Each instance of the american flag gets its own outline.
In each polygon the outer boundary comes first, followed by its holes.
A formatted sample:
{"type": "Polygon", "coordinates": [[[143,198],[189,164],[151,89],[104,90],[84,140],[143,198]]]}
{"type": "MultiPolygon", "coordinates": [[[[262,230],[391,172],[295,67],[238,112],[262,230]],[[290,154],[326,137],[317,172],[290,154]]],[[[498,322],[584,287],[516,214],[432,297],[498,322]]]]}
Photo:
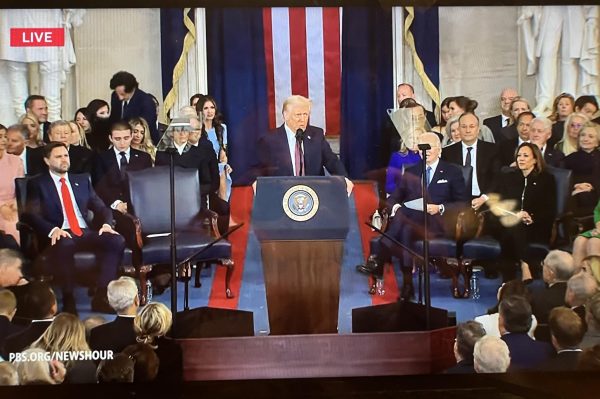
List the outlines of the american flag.
{"type": "Polygon", "coordinates": [[[281,109],[283,101],[292,94],[299,94],[312,99],[311,125],[323,128],[328,135],[339,135],[340,131],[341,65],[341,8],[306,7],[308,8],[264,8],[263,13],[264,41],[267,76],[269,108],[269,124],[272,129],[284,123],[281,109]]]}

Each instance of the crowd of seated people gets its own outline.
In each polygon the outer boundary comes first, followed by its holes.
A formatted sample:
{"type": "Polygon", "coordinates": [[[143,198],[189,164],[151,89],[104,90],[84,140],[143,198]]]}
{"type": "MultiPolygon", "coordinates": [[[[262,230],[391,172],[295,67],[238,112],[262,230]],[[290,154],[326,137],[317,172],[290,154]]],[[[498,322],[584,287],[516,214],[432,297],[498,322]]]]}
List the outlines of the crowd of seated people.
{"type": "MultiPolygon", "coordinates": [[[[57,313],[57,301],[52,288],[45,282],[34,281],[26,285],[28,290],[21,292],[15,291],[21,267],[10,265],[4,268],[0,263],[0,271],[12,276],[10,281],[5,278],[2,282],[4,288],[0,288],[0,385],[58,384],[62,383],[155,382],[178,384],[182,379],[182,351],[177,342],[166,337],[172,325],[172,315],[170,310],[160,303],[149,304],[140,311],[137,285],[134,280],[126,276],[109,282],[108,293],[110,304],[118,314],[114,320],[93,327],[88,336],[83,321],[71,313],[57,313]],[[81,358],[75,359],[58,355],[77,352],[81,358]],[[18,321],[14,318],[17,307],[24,309],[18,321]]],[[[16,253],[4,253],[11,250],[2,249],[0,253],[0,261],[7,262],[16,253]]]]}
{"type": "MultiPolygon", "coordinates": [[[[426,210],[432,217],[432,236],[452,237],[458,212],[475,212],[484,216],[484,231],[498,240],[502,249],[499,265],[507,291],[519,274],[526,285],[540,273],[547,285],[538,293],[519,287],[516,294],[499,294],[498,309],[489,314],[502,325],[487,334],[503,337],[507,330],[502,311],[504,298],[517,295],[527,298],[521,307],[531,311],[517,330],[531,338],[538,323],[561,335],[559,323],[569,323],[569,316],[551,313],[556,306],[571,306],[583,318],[595,317],[583,307],[591,291],[588,277],[574,279],[569,290],[568,280],[579,275],[585,257],[600,256],[600,180],[598,105],[593,96],[574,97],[566,92],[556,97],[551,116],[533,115],[529,102],[513,89],[502,90],[499,103],[502,114],[482,121],[476,113],[478,101],[462,95],[444,98],[440,121],[431,120],[432,114],[415,101],[412,86],[403,83],[398,89],[398,106],[409,110],[419,124],[412,126],[414,131],[384,137],[389,151],[381,159],[390,165],[383,195],[388,197],[388,213],[403,222],[391,223],[395,237],[407,244],[422,237],[420,214],[404,207],[404,202],[420,195],[420,162],[416,145],[422,142],[431,145],[427,165],[432,168],[427,190],[434,200],[426,210]],[[556,218],[557,184],[551,168],[572,170],[571,190],[566,211],[575,216],[594,216],[594,224],[583,230],[576,238],[563,234],[563,247],[572,246],[573,257],[569,260],[552,251],[540,266],[539,254],[529,251],[531,243],[550,244],[556,218]],[[472,166],[472,173],[464,180],[460,171],[462,166],[472,166]],[[408,142],[397,137],[411,137],[408,142]]],[[[45,97],[34,95],[29,97],[19,124],[0,128],[0,246],[18,248],[20,236],[16,228],[18,220],[14,178],[36,175],[29,187],[33,200],[25,209],[31,223],[46,245],[60,247],[62,259],[66,240],[76,236],[84,240],[92,226],[86,211],[89,207],[101,222],[94,235],[115,236],[125,228],[122,216],[130,210],[125,172],[169,164],[168,146],[176,149],[176,165],[198,169],[204,207],[215,206],[229,218],[227,202],[231,195],[231,169],[228,159],[228,131],[214,97],[202,95],[193,95],[181,126],[167,129],[157,122],[157,99],[140,89],[134,75],[121,71],[111,78],[110,86],[114,91],[110,100],[95,99],[76,111],[73,121],[49,121],[45,97]],[[44,197],[47,184],[54,184],[60,195],[57,210],[75,206],[73,218],[65,217],[62,225],[51,224],[56,220],[44,197]],[[63,192],[60,181],[41,181],[49,170],[69,177],[63,192]],[[91,175],[91,186],[74,176],[84,173],[91,175]],[[78,190],[83,186],[87,187],[84,195],[78,190]],[[86,206],[81,205],[82,194],[86,199],[86,206]]],[[[109,283],[118,277],[119,255],[105,260],[92,305],[94,310],[119,313],[118,319],[135,316],[137,305],[120,308],[111,301],[109,283]]],[[[383,254],[373,253],[375,261],[360,271],[381,273],[381,263],[394,256],[402,259],[404,279],[403,298],[410,299],[414,294],[410,261],[384,245],[383,254]]],[[[162,338],[164,331],[149,332],[140,324],[135,327],[145,342],[160,348],[171,344],[162,338]]],[[[76,315],[72,292],[72,281],[62,286],[62,310],[76,315]]],[[[53,304],[34,316],[46,325],[59,312],[55,298],[53,304]]],[[[54,274],[62,276],[68,273],[69,260],[59,262],[54,274]]],[[[557,339],[554,347],[563,351],[573,347],[573,341],[557,339]]],[[[112,249],[125,246],[125,242],[102,243],[112,249]]],[[[500,343],[490,340],[486,345],[502,347],[500,343]]],[[[46,345],[35,349],[55,350],[46,345]]],[[[68,375],[73,365],[67,364],[65,368],[68,375]]],[[[79,333],[81,325],[71,327],[79,333]]],[[[122,359],[117,368],[128,363],[122,359]]],[[[92,329],[91,342],[97,336],[92,329]]]]}

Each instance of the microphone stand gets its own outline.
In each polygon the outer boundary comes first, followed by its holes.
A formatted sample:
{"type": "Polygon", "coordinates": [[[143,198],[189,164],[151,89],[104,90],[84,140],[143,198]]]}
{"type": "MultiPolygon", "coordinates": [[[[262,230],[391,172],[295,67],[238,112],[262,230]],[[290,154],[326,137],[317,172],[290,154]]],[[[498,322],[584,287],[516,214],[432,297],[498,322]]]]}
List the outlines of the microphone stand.
{"type": "MultiPolygon", "coordinates": [[[[423,225],[424,229],[423,248],[423,262],[425,302],[426,329],[430,330],[430,311],[431,305],[430,286],[429,263],[429,248],[428,225],[428,215],[427,208],[428,200],[426,167],[427,169],[427,150],[431,149],[431,144],[419,144],[418,147],[422,154],[422,188],[423,210],[423,225]]],[[[421,283],[421,275],[419,272],[419,283],[421,283]]]]}
{"type": "MultiPolygon", "coordinates": [[[[174,159],[177,152],[177,148],[167,148],[166,151],[170,156],[170,216],[171,220],[170,233],[170,243],[171,277],[171,309],[173,316],[177,313],[177,280],[176,276],[177,268],[177,253],[175,232],[176,228],[175,197],[175,170],[174,159]]],[[[176,328],[176,319],[174,316],[172,329],[175,334],[176,328]]]]}

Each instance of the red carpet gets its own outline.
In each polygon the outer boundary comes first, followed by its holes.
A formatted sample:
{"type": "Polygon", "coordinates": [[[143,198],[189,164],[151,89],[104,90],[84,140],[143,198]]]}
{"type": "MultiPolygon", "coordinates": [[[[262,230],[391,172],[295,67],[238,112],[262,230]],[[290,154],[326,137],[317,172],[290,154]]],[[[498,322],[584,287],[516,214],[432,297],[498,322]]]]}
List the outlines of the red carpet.
{"type": "MultiPolygon", "coordinates": [[[[354,194],[356,205],[356,209],[363,250],[366,259],[369,253],[369,243],[372,238],[377,236],[378,234],[372,231],[364,222],[369,221],[373,212],[378,206],[379,202],[375,185],[373,182],[361,182],[354,185],[354,194]]],[[[391,264],[387,264],[384,270],[385,294],[381,296],[376,295],[372,296],[372,304],[375,305],[394,302],[398,299],[399,291],[395,273],[391,264]]]]}
{"type": "Polygon", "coordinates": [[[251,213],[254,195],[251,187],[247,186],[241,187],[233,187],[230,200],[230,207],[233,220],[237,223],[246,223],[239,229],[230,235],[229,240],[232,246],[233,260],[235,263],[234,272],[230,282],[232,291],[236,298],[226,299],[224,289],[226,270],[224,267],[217,267],[214,277],[209,300],[208,305],[210,307],[233,309],[237,309],[238,303],[238,296],[240,290],[247,244],[248,236],[250,229],[251,213]]]}

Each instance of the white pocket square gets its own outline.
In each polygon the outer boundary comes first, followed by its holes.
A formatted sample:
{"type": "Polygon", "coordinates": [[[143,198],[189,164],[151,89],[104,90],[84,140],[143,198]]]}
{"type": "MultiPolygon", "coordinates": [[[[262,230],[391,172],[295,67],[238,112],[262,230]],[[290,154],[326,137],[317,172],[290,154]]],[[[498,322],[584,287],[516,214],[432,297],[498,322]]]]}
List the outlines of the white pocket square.
{"type": "Polygon", "coordinates": [[[441,179],[436,182],[438,184],[448,183],[449,182],[445,179],[441,179]]]}

